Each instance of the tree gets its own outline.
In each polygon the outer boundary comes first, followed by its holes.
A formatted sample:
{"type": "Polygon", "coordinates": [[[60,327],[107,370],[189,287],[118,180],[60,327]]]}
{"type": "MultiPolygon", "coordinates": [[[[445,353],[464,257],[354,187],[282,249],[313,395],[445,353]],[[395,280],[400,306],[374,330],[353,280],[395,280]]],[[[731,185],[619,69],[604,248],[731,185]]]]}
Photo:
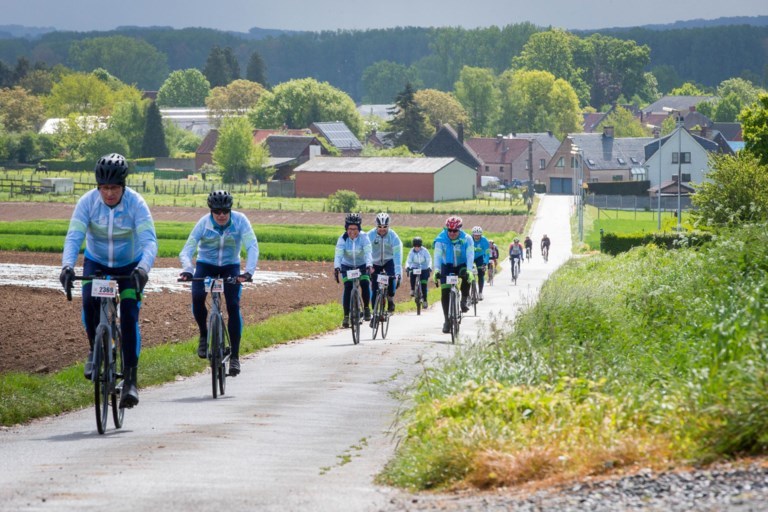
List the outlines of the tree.
{"type": "Polygon", "coordinates": [[[491,69],[465,66],[459,74],[459,80],[454,84],[455,96],[467,112],[470,118],[470,123],[474,132],[483,135],[495,135],[500,112],[501,103],[500,92],[496,84],[496,79],[491,69]]]}
{"type": "Polygon", "coordinates": [[[387,111],[395,117],[389,122],[390,138],[395,146],[406,146],[411,152],[419,151],[434,133],[423,112],[414,99],[413,87],[408,83],[395,99],[395,106],[387,111]]]}
{"type": "Polygon", "coordinates": [[[127,157],[137,157],[141,156],[142,142],[144,135],[146,121],[144,101],[138,102],[123,102],[116,104],[110,117],[108,123],[108,128],[122,135],[126,141],[128,146],[128,152],[123,154],[127,157]]]}
{"type": "Polygon", "coordinates": [[[240,78],[240,70],[239,65],[230,47],[222,49],[216,45],[211,50],[209,54],[204,68],[203,73],[209,82],[211,87],[220,87],[228,85],[232,81],[240,78]]]}
{"type": "Polygon", "coordinates": [[[681,86],[671,90],[669,94],[673,96],[704,96],[706,93],[695,84],[690,82],[684,82],[681,86]]]}
{"type": "Polygon", "coordinates": [[[564,80],[555,78],[551,73],[540,71],[517,70],[504,72],[499,80],[502,93],[502,116],[500,127],[501,133],[514,132],[533,132],[552,131],[556,137],[561,139],[569,133],[581,131],[582,119],[576,94],[570,84],[564,80]]]}
{"type": "Polygon", "coordinates": [[[261,128],[307,128],[312,122],[341,121],[358,137],[363,137],[363,121],[356,108],[354,101],[345,93],[325,82],[319,82],[311,78],[306,78],[285,82],[262,94],[255,108],[247,114],[252,125],[261,128]]]}
{"type": "Polygon", "coordinates": [[[127,141],[121,134],[114,130],[110,129],[98,131],[86,138],[81,149],[82,156],[87,160],[91,161],[95,161],[100,157],[106,154],[114,153],[118,153],[123,155],[128,154],[129,149],[127,141]]]}
{"type": "Polygon", "coordinates": [[[159,108],[155,102],[151,102],[147,107],[145,119],[146,120],[141,149],[141,157],[169,157],[169,152],[165,138],[162,117],[159,108]]]}
{"type": "Polygon", "coordinates": [[[227,183],[245,183],[249,172],[256,167],[262,166],[265,162],[255,160],[261,155],[257,155],[253,137],[253,128],[245,117],[230,117],[223,120],[215,149],[213,153],[213,161],[222,171],[223,181],[227,183]]]}
{"type": "Polygon", "coordinates": [[[215,127],[219,125],[223,117],[232,115],[239,116],[245,115],[247,111],[256,106],[260,97],[265,91],[264,87],[258,83],[240,79],[232,82],[224,87],[214,87],[205,101],[206,105],[209,110],[209,115],[215,127]]]}
{"type": "Polygon", "coordinates": [[[91,38],[73,42],[69,48],[69,60],[77,70],[88,72],[97,68],[103,68],[123,82],[130,84],[136,84],[143,89],[153,89],[157,87],[168,73],[167,56],[145,40],[119,35],[114,36],[91,38]]]}
{"type": "Polygon", "coordinates": [[[614,126],[614,137],[646,137],[649,135],[647,131],[640,122],[629,110],[617,105],[615,109],[600,123],[600,126],[614,126]]]}
{"type": "Polygon", "coordinates": [[[181,157],[193,155],[203,139],[191,131],[183,129],[172,122],[166,122],[164,125],[165,138],[169,151],[170,157],[181,157]]]}
{"type": "Polygon", "coordinates": [[[459,101],[450,93],[445,92],[432,89],[417,90],[414,94],[414,100],[418,106],[422,109],[433,128],[437,131],[443,124],[449,124],[454,127],[463,124],[467,130],[471,127],[469,117],[466,111],[459,101]]]}
{"type": "Polygon", "coordinates": [[[18,86],[10,89],[0,89],[0,125],[6,130],[10,132],[37,131],[41,126],[45,120],[45,110],[41,101],[37,96],[33,96],[24,89],[18,86]]]}
{"type": "Polygon", "coordinates": [[[363,103],[378,104],[388,104],[392,102],[395,97],[404,87],[409,82],[416,90],[422,85],[415,68],[406,66],[405,65],[384,60],[376,62],[365,69],[362,76],[362,85],[365,92],[363,99],[363,103]]]}
{"type": "Polygon", "coordinates": [[[54,117],[64,117],[72,113],[87,115],[99,115],[106,116],[111,109],[113,101],[113,90],[107,85],[92,74],[72,73],[62,77],[60,81],[54,84],[50,95],[43,100],[49,116],[54,117]]]}
{"type": "Polygon", "coordinates": [[[712,170],[708,174],[708,180],[697,187],[697,192],[691,197],[695,208],[692,213],[695,217],[708,226],[735,226],[747,222],[768,222],[768,169],[753,153],[741,151],[734,156],[728,155],[714,155],[711,159],[712,170]]]}
{"type": "Polygon", "coordinates": [[[203,74],[198,69],[187,69],[172,72],[168,77],[160,88],[157,95],[157,104],[161,107],[200,107],[205,105],[205,100],[210,91],[210,84],[203,74]]]}
{"type": "Polygon", "coordinates": [[[18,85],[34,95],[39,96],[50,94],[53,84],[53,74],[51,71],[40,69],[34,69],[26,74],[18,83],[18,85]]]}
{"type": "Polygon", "coordinates": [[[359,201],[359,196],[356,192],[349,190],[341,189],[330,195],[327,201],[328,211],[335,212],[351,212],[355,210],[359,201]]]}
{"type": "Polygon", "coordinates": [[[267,67],[258,51],[254,51],[251,55],[246,70],[246,78],[247,80],[261,84],[264,88],[268,88],[267,73],[267,67]]]}
{"type": "Polygon", "coordinates": [[[742,124],[743,139],[745,142],[745,149],[754,155],[759,160],[762,165],[768,164],[768,94],[763,93],[759,95],[757,101],[743,110],[739,116],[739,120],[742,124]]]}

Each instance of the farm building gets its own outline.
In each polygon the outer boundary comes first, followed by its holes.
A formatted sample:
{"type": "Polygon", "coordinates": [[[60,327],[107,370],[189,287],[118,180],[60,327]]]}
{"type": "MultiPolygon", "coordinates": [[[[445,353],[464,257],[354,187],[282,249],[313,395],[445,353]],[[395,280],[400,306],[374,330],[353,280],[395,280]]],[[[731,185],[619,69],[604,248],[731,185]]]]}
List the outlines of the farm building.
{"type": "Polygon", "coordinates": [[[341,189],[352,190],[364,199],[422,201],[436,201],[474,198],[476,190],[476,171],[453,158],[399,158],[377,157],[317,157],[311,159],[294,170],[296,186],[296,197],[326,197],[341,189]]]}

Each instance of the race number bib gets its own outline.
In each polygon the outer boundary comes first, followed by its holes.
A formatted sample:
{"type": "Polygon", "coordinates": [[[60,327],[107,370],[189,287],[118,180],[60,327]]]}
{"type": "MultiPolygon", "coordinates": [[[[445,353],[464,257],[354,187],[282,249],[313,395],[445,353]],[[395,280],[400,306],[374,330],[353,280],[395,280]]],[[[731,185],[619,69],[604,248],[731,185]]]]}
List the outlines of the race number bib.
{"type": "Polygon", "coordinates": [[[420,275],[421,275],[422,271],[421,268],[414,268],[412,271],[413,274],[417,276],[420,275]]]}
{"type": "Polygon", "coordinates": [[[114,298],[117,294],[118,286],[117,281],[111,280],[97,279],[92,280],[92,297],[114,298]]]}
{"type": "Polygon", "coordinates": [[[385,285],[384,286],[388,285],[389,281],[389,276],[384,274],[379,274],[377,278],[377,282],[381,285],[385,285]]]}
{"type": "Polygon", "coordinates": [[[450,285],[454,285],[459,283],[459,277],[456,275],[449,275],[447,276],[446,277],[446,283],[450,285]]]}
{"type": "Polygon", "coordinates": [[[352,269],[347,271],[346,275],[348,279],[354,279],[359,278],[361,274],[359,269],[352,269]]]}
{"type": "Polygon", "coordinates": [[[207,277],[204,283],[205,289],[206,292],[223,293],[223,279],[215,279],[207,277]]]}

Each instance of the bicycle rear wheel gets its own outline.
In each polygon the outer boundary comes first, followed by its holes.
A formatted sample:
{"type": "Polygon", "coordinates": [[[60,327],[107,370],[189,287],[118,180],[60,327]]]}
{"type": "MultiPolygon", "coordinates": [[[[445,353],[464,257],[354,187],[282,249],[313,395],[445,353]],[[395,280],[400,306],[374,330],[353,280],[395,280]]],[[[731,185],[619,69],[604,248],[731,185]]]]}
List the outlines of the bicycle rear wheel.
{"type": "Polygon", "coordinates": [[[488,270],[487,275],[488,277],[487,282],[489,286],[493,286],[493,281],[495,273],[495,264],[492,264],[488,266],[488,270]]]}
{"type": "Polygon", "coordinates": [[[451,341],[455,344],[458,338],[459,330],[459,322],[460,308],[458,295],[454,290],[451,295],[449,314],[451,341]]]}
{"type": "Polygon", "coordinates": [[[417,278],[416,283],[416,287],[414,291],[414,298],[416,305],[417,316],[420,315],[423,303],[421,283],[417,278]]]}
{"type": "Polygon", "coordinates": [[[360,291],[353,287],[353,289],[350,298],[350,323],[352,334],[353,344],[358,344],[360,340],[360,324],[361,306],[360,304],[361,300],[360,291]]]}
{"type": "Polygon", "coordinates": [[[377,335],[383,310],[383,304],[382,295],[377,292],[374,302],[373,311],[372,317],[370,325],[372,330],[372,339],[375,340],[377,335]]]}
{"type": "Polygon", "coordinates": [[[113,421],[116,428],[118,429],[122,428],[125,409],[119,407],[119,400],[122,386],[117,385],[117,379],[124,379],[124,364],[122,352],[122,346],[120,330],[118,325],[113,325],[113,337],[114,343],[112,348],[113,354],[113,361],[112,370],[114,378],[114,386],[112,386],[111,399],[113,421]]]}
{"type": "Polygon", "coordinates": [[[92,377],[94,385],[94,401],[98,434],[104,434],[106,430],[109,410],[109,363],[106,351],[109,346],[109,334],[107,329],[104,325],[100,325],[97,329],[94,344],[93,366],[92,377]]]}

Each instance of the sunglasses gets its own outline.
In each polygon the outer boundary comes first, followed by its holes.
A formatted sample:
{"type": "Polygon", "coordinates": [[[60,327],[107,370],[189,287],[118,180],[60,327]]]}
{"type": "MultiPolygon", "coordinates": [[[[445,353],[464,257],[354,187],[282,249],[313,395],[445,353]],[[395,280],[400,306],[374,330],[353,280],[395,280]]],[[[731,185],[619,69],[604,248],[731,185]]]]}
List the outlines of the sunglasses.
{"type": "Polygon", "coordinates": [[[229,209],[212,209],[211,212],[212,214],[217,215],[229,214],[231,210],[229,209]]]}
{"type": "Polygon", "coordinates": [[[447,231],[451,233],[458,233],[459,231],[459,229],[448,229],[447,231]]]}

